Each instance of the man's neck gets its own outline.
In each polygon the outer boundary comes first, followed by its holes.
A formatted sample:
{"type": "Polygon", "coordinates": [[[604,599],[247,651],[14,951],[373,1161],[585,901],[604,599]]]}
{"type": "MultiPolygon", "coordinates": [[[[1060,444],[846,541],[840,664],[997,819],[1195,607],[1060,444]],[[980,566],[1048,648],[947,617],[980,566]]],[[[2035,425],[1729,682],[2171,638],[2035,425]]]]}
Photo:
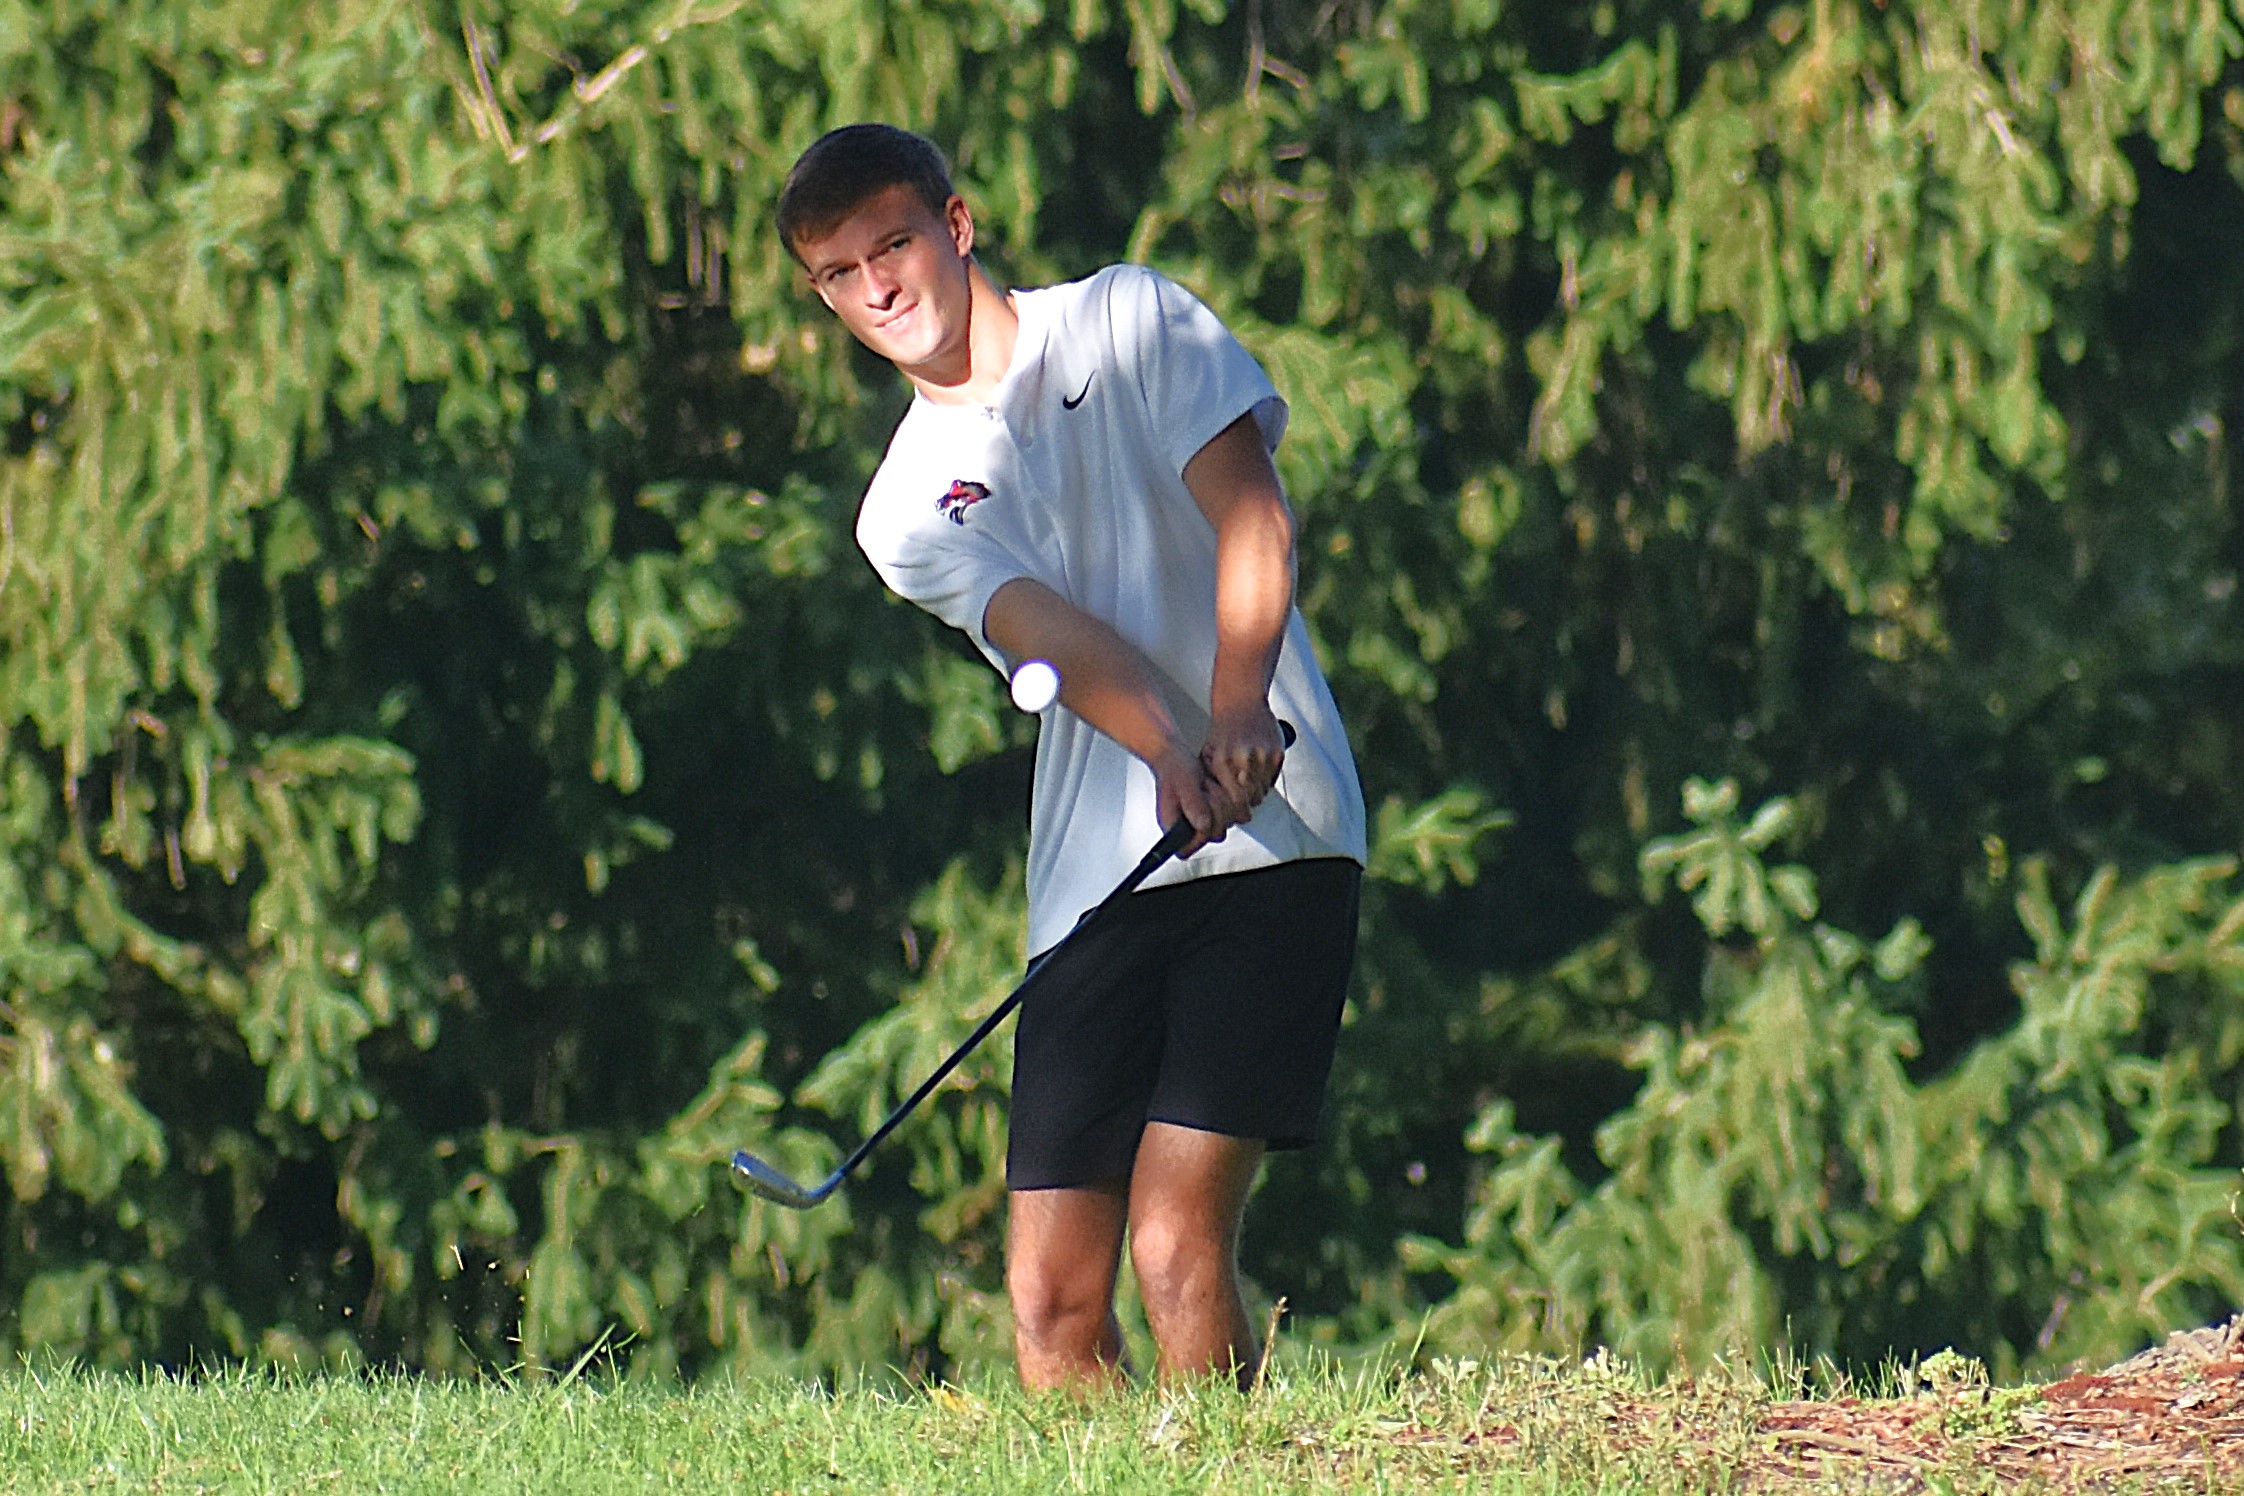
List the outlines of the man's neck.
{"type": "Polygon", "coordinates": [[[904,371],[920,394],[931,401],[944,404],[987,404],[1009,368],[1018,336],[1019,319],[1008,293],[999,290],[975,260],[968,265],[970,299],[967,335],[961,358],[952,360],[948,366],[936,365],[904,371]]]}

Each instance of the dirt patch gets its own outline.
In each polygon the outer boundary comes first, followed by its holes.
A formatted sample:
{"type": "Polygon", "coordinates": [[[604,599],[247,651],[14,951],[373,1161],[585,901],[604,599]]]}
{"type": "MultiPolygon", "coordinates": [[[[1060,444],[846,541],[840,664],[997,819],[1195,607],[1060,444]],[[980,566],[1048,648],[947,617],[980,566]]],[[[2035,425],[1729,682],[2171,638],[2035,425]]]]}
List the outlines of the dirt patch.
{"type": "Polygon", "coordinates": [[[2102,1373],[2076,1375],[2046,1386],[2002,1390],[1964,1372],[1943,1383],[1940,1357],[1925,1365],[1926,1385],[1918,1396],[1892,1400],[1839,1399],[1774,1404],[1758,1420],[1756,1449],[1742,1474],[1757,1489],[1781,1489],[1803,1479],[1902,1491],[1924,1489],[1936,1475],[1947,1485],[1978,1474],[1991,1486],[2030,1484],[2067,1491],[2233,1482],[2244,1475],[2244,1314],[2224,1326],[2173,1334],[2166,1342],[2102,1373]]]}

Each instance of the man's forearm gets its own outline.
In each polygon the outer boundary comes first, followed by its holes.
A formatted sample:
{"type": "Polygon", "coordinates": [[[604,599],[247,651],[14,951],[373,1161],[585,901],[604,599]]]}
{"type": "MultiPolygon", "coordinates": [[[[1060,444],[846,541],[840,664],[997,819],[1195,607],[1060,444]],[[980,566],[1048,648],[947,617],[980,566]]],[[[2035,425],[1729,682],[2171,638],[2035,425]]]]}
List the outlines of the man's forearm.
{"type": "Polygon", "coordinates": [[[1234,504],[1218,532],[1216,621],[1217,647],[1211,682],[1211,709],[1215,714],[1266,701],[1293,604],[1295,579],[1292,524],[1282,503],[1234,504]]]}
{"type": "Polygon", "coordinates": [[[983,619],[986,637],[1015,662],[1030,658],[1047,659],[1061,675],[1061,702],[1073,713],[1151,765],[1166,756],[1193,751],[1181,739],[1178,726],[1156,675],[1157,667],[1107,623],[1078,609],[1041,582],[1021,577],[1000,587],[990,600],[983,619]]]}
{"type": "Polygon", "coordinates": [[[1252,416],[1242,416],[1201,449],[1184,469],[1185,482],[1216,534],[1216,657],[1211,680],[1211,710],[1218,718],[1265,703],[1293,605],[1295,586],[1295,536],[1292,514],[1252,416]]]}

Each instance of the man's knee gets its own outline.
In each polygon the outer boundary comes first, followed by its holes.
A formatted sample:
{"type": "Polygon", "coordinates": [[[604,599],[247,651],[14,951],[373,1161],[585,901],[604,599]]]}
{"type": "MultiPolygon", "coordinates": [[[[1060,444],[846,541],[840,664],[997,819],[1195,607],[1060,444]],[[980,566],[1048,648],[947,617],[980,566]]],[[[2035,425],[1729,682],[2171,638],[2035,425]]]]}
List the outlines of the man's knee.
{"type": "Polygon", "coordinates": [[[1132,1264],[1150,1311],[1189,1304],[1235,1291],[1237,1242],[1248,1193],[1262,1156],[1262,1144],[1165,1124],[1151,1124],[1141,1148],[1130,1200],[1129,1240],[1132,1264]]]}
{"type": "Polygon", "coordinates": [[[1080,1263],[1054,1258],[1017,1257],[1008,1264],[1007,1285],[1018,1336],[1034,1346],[1059,1346],[1096,1341],[1102,1334],[1112,1307],[1112,1276],[1080,1263]]]}
{"type": "Polygon", "coordinates": [[[1156,1315],[1169,1306],[1183,1307],[1227,1292],[1236,1278],[1235,1251],[1226,1222],[1196,1221],[1154,1211],[1132,1222],[1130,1252],[1141,1295],[1156,1315]]]}
{"type": "Polygon", "coordinates": [[[1107,1341],[1125,1210],[1119,1190],[1053,1192],[1014,1197],[1006,1266],[1008,1293],[1014,1314],[1016,1335],[1023,1346],[1070,1356],[1084,1355],[1107,1341]]]}

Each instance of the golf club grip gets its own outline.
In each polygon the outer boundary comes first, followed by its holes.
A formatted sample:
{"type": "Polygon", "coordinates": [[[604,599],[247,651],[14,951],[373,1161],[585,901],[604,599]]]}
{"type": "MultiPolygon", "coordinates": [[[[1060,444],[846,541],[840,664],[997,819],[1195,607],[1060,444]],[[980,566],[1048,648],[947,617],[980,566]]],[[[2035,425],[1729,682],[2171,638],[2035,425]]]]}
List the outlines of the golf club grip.
{"type": "MultiPolygon", "coordinates": [[[[1131,872],[1101,902],[1079,920],[1079,925],[1136,890],[1143,881],[1191,842],[1196,832],[1188,820],[1181,820],[1168,828],[1161,838],[1145,855],[1131,872]]],[[[1296,730],[1290,722],[1280,719],[1279,724],[1284,744],[1289,749],[1297,740],[1296,730]]]]}

